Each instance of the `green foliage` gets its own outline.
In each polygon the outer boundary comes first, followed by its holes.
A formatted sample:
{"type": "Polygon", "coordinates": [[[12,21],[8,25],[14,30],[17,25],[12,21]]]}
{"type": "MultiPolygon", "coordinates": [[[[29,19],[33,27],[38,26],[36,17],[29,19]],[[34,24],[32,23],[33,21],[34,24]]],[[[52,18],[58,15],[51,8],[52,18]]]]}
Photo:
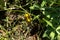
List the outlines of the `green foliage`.
{"type": "Polygon", "coordinates": [[[35,35],[36,34],[40,36],[38,37],[42,39],[40,40],[46,40],[47,37],[47,40],[60,40],[60,0],[40,0],[42,1],[36,0],[0,0],[0,11],[1,9],[0,13],[1,11],[0,15],[1,19],[0,17],[0,33],[3,35],[0,35],[0,40],[9,40],[7,39],[12,40],[24,40],[29,36],[33,34],[29,32],[33,31],[31,32],[36,33],[32,35],[35,35]],[[25,15],[26,13],[27,15],[28,16],[25,15]],[[38,30],[37,31],[37,32],[34,31],[38,30]],[[28,22],[29,21],[31,22],[28,22]]]}

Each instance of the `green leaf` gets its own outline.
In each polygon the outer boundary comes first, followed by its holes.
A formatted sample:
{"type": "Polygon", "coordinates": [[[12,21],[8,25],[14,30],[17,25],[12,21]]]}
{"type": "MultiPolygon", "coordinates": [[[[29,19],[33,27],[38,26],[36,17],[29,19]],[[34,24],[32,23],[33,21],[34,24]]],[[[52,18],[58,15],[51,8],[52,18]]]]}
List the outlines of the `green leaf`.
{"type": "Polygon", "coordinates": [[[60,25],[56,28],[56,32],[60,35],[60,25]]]}
{"type": "Polygon", "coordinates": [[[34,6],[31,6],[30,9],[33,10],[34,8],[34,6]]]}
{"type": "Polygon", "coordinates": [[[51,37],[51,40],[53,40],[55,36],[55,33],[53,32],[51,32],[49,36],[51,37]]]}
{"type": "Polygon", "coordinates": [[[40,15],[38,15],[34,17],[33,20],[38,19],[40,15]]]}
{"type": "Polygon", "coordinates": [[[47,18],[50,18],[50,15],[47,15],[47,18]]]}
{"type": "Polygon", "coordinates": [[[60,40],[60,35],[57,35],[57,40],[60,40]]]}
{"type": "Polygon", "coordinates": [[[44,6],[46,3],[46,1],[44,1],[41,3],[41,7],[45,7],[44,6]]]}
{"type": "Polygon", "coordinates": [[[37,4],[33,4],[33,6],[28,7],[32,10],[33,10],[36,9],[34,10],[40,9],[39,5],[37,4]]]}
{"type": "Polygon", "coordinates": [[[54,29],[56,29],[52,26],[54,25],[49,21],[43,18],[44,21],[50,26],[54,29]]]}
{"type": "Polygon", "coordinates": [[[43,19],[49,26],[53,27],[52,23],[49,21],[43,18],[43,19]]]}
{"type": "Polygon", "coordinates": [[[46,32],[48,31],[45,31],[42,37],[48,37],[48,34],[46,32]]]}

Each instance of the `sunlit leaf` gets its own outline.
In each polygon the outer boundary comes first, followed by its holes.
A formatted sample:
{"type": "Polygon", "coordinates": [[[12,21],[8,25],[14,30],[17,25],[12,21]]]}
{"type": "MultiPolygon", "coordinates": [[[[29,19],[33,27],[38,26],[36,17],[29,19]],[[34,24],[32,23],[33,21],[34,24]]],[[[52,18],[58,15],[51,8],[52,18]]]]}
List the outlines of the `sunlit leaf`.
{"type": "Polygon", "coordinates": [[[60,35],[57,35],[57,40],[60,40],[60,35]]]}
{"type": "Polygon", "coordinates": [[[43,35],[43,37],[48,37],[48,34],[46,32],[48,31],[45,31],[43,35]]]}
{"type": "Polygon", "coordinates": [[[47,15],[48,18],[50,18],[50,15],[47,15]]]}
{"type": "Polygon", "coordinates": [[[31,6],[30,9],[33,10],[34,8],[34,6],[31,6]]]}
{"type": "Polygon", "coordinates": [[[54,29],[56,29],[52,26],[54,25],[49,21],[43,18],[44,21],[50,26],[54,29]]]}
{"type": "Polygon", "coordinates": [[[46,3],[46,1],[44,1],[41,3],[41,7],[44,7],[46,3]]]}
{"type": "Polygon", "coordinates": [[[56,32],[60,35],[60,25],[56,28],[56,32]]]}
{"type": "Polygon", "coordinates": [[[35,5],[28,7],[32,10],[34,10],[35,8],[35,10],[40,8],[37,4],[33,4],[35,5]]]}
{"type": "Polygon", "coordinates": [[[54,3],[53,1],[50,5],[50,8],[54,3]]]}
{"type": "Polygon", "coordinates": [[[53,40],[55,36],[55,33],[53,32],[51,32],[49,36],[51,37],[51,40],[53,40]]]}
{"type": "Polygon", "coordinates": [[[49,21],[43,18],[43,19],[49,26],[53,27],[53,24],[49,21]]]}

